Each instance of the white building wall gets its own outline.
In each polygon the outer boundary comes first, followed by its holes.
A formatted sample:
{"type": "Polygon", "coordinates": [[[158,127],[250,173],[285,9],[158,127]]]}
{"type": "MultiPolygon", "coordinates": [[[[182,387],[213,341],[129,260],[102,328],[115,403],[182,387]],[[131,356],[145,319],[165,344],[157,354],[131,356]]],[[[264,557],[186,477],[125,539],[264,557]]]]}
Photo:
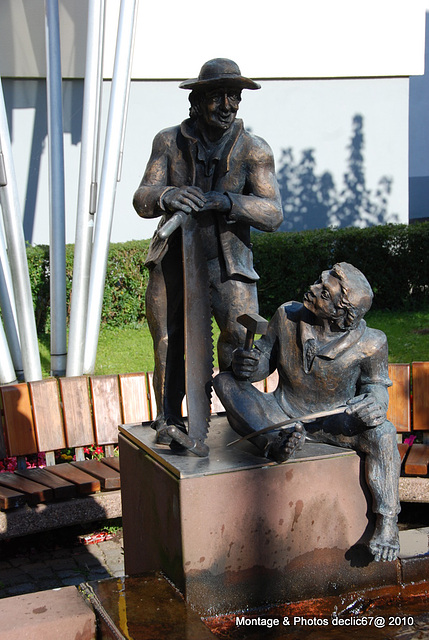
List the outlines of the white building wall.
{"type": "MultiPolygon", "coordinates": [[[[240,60],[245,74],[259,78],[374,77],[417,75],[423,73],[425,0],[300,0],[235,0],[222,6],[202,5],[200,0],[189,0],[185,3],[169,0],[148,3],[140,0],[132,78],[150,79],[186,78],[196,74],[203,61],[220,55],[240,60]]],[[[44,30],[44,0],[0,0],[1,75],[16,77],[45,77],[44,30]]],[[[85,56],[87,0],[59,0],[61,32],[63,78],[83,77],[85,56]]],[[[111,77],[113,65],[120,0],[107,0],[104,77],[111,77]]]]}
{"type": "MultiPolygon", "coordinates": [[[[367,186],[373,192],[381,176],[392,178],[392,190],[388,202],[388,214],[400,221],[408,221],[408,76],[424,73],[424,5],[419,1],[364,0],[358,3],[339,0],[313,0],[299,3],[288,0],[268,0],[263,3],[237,0],[227,6],[227,23],[224,10],[201,15],[201,3],[191,0],[184,6],[169,0],[151,5],[140,2],[122,177],[117,189],[112,241],[151,237],[155,223],[141,220],[132,210],[132,198],[150,153],[151,142],[157,131],[182,121],[188,114],[188,92],[178,89],[178,79],[196,76],[204,60],[222,55],[236,59],[245,75],[263,79],[261,91],[244,91],[240,111],[246,126],[269,142],[278,163],[282,149],[292,147],[297,161],[303,149],[314,149],[318,173],[329,171],[340,189],[346,165],[353,115],[363,116],[365,141],[364,158],[367,186]]],[[[1,0],[0,5],[0,71],[5,79],[4,86],[27,241],[37,244],[49,242],[48,164],[47,159],[44,43],[43,0],[1,0]]],[[[67,241],[73,243],[78,181],[82,98],[84,61],[87,1],[60,0],[63,76],[71,79],[64,82],[64,138],[65,142],[67,241]]],[[[105,72],[107,79],[111,74],[119,0],[108,0],[105,72]]],[[[110,82],[106,81],[103,102],[103,124],[107,117],[110,82]]]]}

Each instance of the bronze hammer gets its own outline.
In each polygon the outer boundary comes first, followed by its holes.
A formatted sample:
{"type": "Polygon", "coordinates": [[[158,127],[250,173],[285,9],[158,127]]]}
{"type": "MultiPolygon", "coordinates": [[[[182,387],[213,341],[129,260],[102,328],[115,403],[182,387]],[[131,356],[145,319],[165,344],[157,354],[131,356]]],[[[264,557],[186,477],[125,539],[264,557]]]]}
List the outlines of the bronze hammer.
{"type": "Polygon", "coordinates": [[[247,330],[244,347],[244,350],[248,351],[252,349],[254,340],[255,334],[265,335],[268,325],[268,321],[258,314],[254,313],[249,314],[243,314],[237,318],[237,322],[246,328],[247,330]]]}

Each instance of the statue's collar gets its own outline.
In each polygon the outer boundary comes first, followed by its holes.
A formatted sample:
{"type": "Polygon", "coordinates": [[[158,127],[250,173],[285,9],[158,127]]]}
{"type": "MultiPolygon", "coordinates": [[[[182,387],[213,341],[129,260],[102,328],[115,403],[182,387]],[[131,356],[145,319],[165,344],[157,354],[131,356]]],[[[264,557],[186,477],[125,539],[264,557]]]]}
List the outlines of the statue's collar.
{"type": "Polygon", "coordinates": [[[362,319],[356,328],[339,333],[331,340],[323,344],[319,344],[317,333],[310,319],[310,314],[307,314],[304,307],[299,326],[304,358],[304,367],[308,373],[311,368],[312,363],[315,357],[319,357],[332,360],[336,358],[357,343],[363,334],[366,328],[366,322],[362,319]],[[311,345],[311,361],[308,361],[309,355],[309,345],[311,345]]]}
{"type": "Polygon", "coordinates": [[[204,147],[204,142],[198,128],[198,123],[194,120],[188,119],[181,123],[181,132],[184,137],[189,143],[190,156],[195,164],[197,158],[203,162],[205,166],[205,172],[207,176],[214,175],[218,177],[226,174],[230,169],[230,162],[232,151],[237,141],[243,130],[243,121],[237,118],[231,127],[222,137],[217,144],[209,148],[204,147]],[[216,169],[213,161],[216,161],[216,169]]]}

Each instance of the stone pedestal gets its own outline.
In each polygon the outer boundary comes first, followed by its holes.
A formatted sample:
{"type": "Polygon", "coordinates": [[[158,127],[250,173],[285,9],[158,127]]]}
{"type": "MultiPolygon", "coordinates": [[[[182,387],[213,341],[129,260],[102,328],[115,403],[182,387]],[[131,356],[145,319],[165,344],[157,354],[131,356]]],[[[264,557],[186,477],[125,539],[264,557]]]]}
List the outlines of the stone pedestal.
{"type": "Polygon", "coordinates": [[[223,416],[213,418],[207,442],[210,447],[210,458],[199,458],[187,452],[182,455],[173,454],[168,447],[155,445],[155,432],[146,424],[120,426],[120,447],[125,565],[126,573],[131,576],[150,571],[163,571],[198,611],[207,615],[339,593],[369,586],[396,583],[395,563],[375,564],[361,542],[371,531],[367,494],[364,486],[361,460],[357,454],[332,446],[307,442],[297,457],[283,464],[268,462],[248,443],[227,448],[226,444],[237,437],[223,416]]]}

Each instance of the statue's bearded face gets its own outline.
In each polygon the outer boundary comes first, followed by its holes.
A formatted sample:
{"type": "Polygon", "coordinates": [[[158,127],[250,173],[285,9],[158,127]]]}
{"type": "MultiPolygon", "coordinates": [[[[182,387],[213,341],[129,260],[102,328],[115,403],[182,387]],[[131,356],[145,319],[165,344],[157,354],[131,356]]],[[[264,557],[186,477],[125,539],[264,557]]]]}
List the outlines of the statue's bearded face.
{"type": "Polygon", "coordinates": [[[207,127],[226,131],[231,127],[235,120],[241,98],[241,91],[234,88],[221,87],[213,89],[202,95],[200,102],[200,110],[201,118],[207,127]]]}
{"type": "Polygon", "coordinates": [[[304,296],[304,306],[316,315],[320,319],[336,320],[347,313],[341,304],[342,298],[342,289],[339,279],[334,276],[328,271],[324,271],[318,280],[310,287],[308,292],[304,296]]]}

